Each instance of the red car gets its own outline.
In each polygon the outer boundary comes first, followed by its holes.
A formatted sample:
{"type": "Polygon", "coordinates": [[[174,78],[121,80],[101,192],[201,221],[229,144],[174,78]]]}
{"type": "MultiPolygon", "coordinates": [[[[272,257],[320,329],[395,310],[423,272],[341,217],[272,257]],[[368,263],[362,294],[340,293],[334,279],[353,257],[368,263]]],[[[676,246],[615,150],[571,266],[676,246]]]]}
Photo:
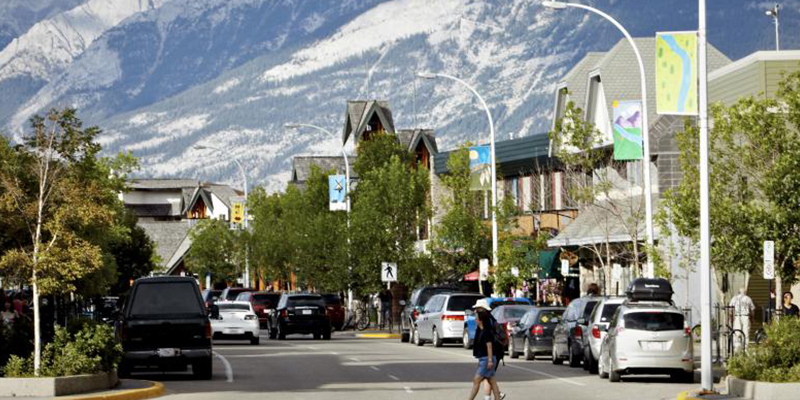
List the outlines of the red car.
{"type": "Polygon", "coordinates": [[[337,330],[341,330],[343,328],[345,321],[345,313],[341,299],[338,294],[322,294],[326,307],[326,312],[332,327],[337,330]]]}
{"type": "Polygon", "coordinates": [[[247,301],[251,303],[254,311],[258,318],[262,329],[269,329],[269,323],[270,315],[275,309],[282,293],[266,292],[242,292],[236,299],[236,301],[247,301]]]}

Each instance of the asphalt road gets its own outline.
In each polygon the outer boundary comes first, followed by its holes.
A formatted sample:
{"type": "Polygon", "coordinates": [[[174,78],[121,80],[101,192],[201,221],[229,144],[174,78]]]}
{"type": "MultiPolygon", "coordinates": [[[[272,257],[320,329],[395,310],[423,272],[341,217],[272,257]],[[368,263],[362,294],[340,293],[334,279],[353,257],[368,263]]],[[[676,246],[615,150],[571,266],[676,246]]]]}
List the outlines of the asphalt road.
{"type": "MultiPolygon", "coordinates": [[[[242,400],[251,399],[404,399],[423,399],[438,400],[467,398],[471,385],[470,381],[477,364],[470,352],[454,344],[437,349],[428,344],[423,347],[400,343],[398,339],[358,339],[349,334],[335,334],[331,341],[315,341],[309,336],[290,336],[287,341],[268,340],[263,336],[261,345],[253,346],[244,342],[215,342],[214,350],[218,355],[214,363],[213,381],[194,381],[189,374],[136,375],[136,379],[150,379],[164,382],[167,389],[167,398],[193,400],[216,399],[242,400]]],[[[549,358],[540,358],[534,361],[512,360],[506,357],[506,365],[501,365],[498,374],[501,390],[508,394],[507,400],[522,399],[623,399],[674,399],[680,391],[695,388],[692,384],[673,383],[666,377],[624,377],[622,383],[610,383],[580,369],[552,365],[549,358]]]]}

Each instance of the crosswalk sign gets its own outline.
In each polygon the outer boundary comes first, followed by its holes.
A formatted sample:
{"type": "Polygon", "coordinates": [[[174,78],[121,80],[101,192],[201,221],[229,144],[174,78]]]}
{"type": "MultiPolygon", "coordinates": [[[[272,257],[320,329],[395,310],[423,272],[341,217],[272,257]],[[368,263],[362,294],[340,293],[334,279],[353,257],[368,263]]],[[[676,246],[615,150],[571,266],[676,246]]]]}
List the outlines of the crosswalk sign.
{"type": "Polygon", "coordinates": [[[235,223],[242,223],[244,220],[244,205],[241,203],[233,203],[231,220],[235,223]]]}
{"type": "Polygon", "coordinates": [[[381,280],[384,282],[397,282],[397,264],[393,263],[383,262],[381,266],[381,280]]]}

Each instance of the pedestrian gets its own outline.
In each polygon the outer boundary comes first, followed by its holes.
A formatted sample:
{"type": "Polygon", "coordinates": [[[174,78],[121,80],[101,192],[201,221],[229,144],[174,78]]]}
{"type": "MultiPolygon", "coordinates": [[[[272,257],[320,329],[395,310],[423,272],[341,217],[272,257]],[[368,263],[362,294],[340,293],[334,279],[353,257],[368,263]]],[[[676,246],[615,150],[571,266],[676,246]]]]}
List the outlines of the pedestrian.
{"type": "Polygon", "coordinates": [[[380,323],[381,327],[382,327],[388,324],[391,309],[392,297],[391,290],[385,289],[380,292],[379,296],[381,311],[381,319],[380,323]]]}
{"type": "Polygon", "coordinates": [[[0,312],[0,319],[5,326],[9,327],[13,326],[14,322],[19,315],[13,308],[10,302],[6,301],[3,308],[0,312]]]}
{"type": "Polygon", "coordinates": [[[598,285],[596,283],[592,283],[588,285],[587,291],[587,295],[591,296],[595,296],[599,295],[600,290],[598,285]]]}
{"type": "Polygon", "coordinates": [[[800,308],[796,305],[792,303],[793,297],[793,293],[786,291],[783,296],[783,316],[791,316],[796,317],[800,316],[800,308]]]}
{"type": "MultiPolygon", "coordinates": [[[[733,328],[741,330],[744,335],[744,343],[749,343],[749,337],[750,327],[755,309],[755,306],[751,298],[747,295],[744,287],[742,287],[737,295],[732,298],[729,304],[729,306],[733,308],[733,328]]],[[[741,347],[742,343],[737,340],[734,344],[737,350],[741,347]]]]}
{"type": "Polygon", "coordinates": [[[501,400],[505,398],[505,393],[501,393],[495,377],[500,357],[504,349],[495,339],[495,331],[498,327],[490,313],[490,307],[486,299],[479,299],[473,307],[473,309],[476,313],[476,319],[477,325],[473,347],[473,356],[478,359],[478,368],[473,379],[473,385],[468,400],[474,400],[480,389],[481,383],[485,381],[485,400],[491,400],[493,392],[496,399],[501,400]]]}

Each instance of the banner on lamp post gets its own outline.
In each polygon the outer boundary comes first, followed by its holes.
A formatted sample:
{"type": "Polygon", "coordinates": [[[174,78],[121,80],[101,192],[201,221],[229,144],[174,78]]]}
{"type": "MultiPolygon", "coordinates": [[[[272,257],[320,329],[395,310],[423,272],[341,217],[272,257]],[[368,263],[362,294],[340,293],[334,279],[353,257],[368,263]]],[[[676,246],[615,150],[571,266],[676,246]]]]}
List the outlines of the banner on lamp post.
{"type": "Polygon", "coordinates": [[[612,103],[613,115],[613,154],[614,160],[641,160],[643,156],[642,117],[642,103],[638,100],[632,101],[615,101],[612,103]]]}
{"type": "Polygon", "coordinates": [[[347,210],[346,196],[347,192],[347,184],[345,175],[328,175],[329,189],[329,209],[332,211],[336,211],[347,210]]]}
{"type": "Polygon", "coordinates": [[[477,191],[487,191],[491,190],[491,165],[490,146],[474,146],[469,148],[470,187],[470,190],[477,191]]]}
{"type": "Polygon", "coordinates": [[[697,31],[687,32],[660,32],[656,34],[656,74],[655,78],[656,90],[656,110],[658,114],[671,115],[698,115],[698,50],[697,31]]]}

